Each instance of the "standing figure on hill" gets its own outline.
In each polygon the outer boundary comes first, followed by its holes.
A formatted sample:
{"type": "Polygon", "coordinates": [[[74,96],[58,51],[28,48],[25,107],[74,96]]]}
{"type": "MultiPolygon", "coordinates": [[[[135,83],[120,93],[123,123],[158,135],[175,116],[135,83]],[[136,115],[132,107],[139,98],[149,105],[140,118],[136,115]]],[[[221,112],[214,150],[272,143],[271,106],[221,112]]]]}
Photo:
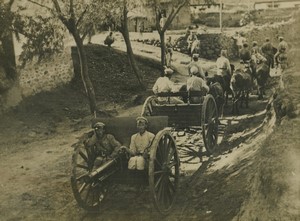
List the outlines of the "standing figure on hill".
{"type": "Polygon", "coordinates": [[[166,65],[167,67],[171,67],[171,64],[173,52],[173,47],[172,40],[171,36],[169,36],[165,45],[166,47],[165,46],[166,60],[166,65]]]}
{"type": "Polygon", "coordinates": [[[237,31],[236,34],[233,38],[235,41],[238,52],[238,57],[240,57],[240,51],[243,47],[243,44],[246,43],[247,39],[244,37],[244,33],[242,32],[238,33],[237,31]]]}
{"type": "Polygon", "coordinates": [[[192,75],[191,70],[192,67],[196,67],[198,70],[198,74],[199,76],[197,77],[201,77],[204,81],[205,79],[205,75],[200,63],[199,58],[199,54],[193,54],[192,56],[192,60],[188,66],[188,72],[190,77],[192,75]]]}
{"type": "Polygon", "coordinates": [[[161,17],[159,22],[160,24],[160,28],[162,29],[164,27],[167,20],[165,12],[163,12],[162,14],[161,12],[161,17]]]}
{"type": "Polygon", "coordinates": [[[144,21],[140,21],[139,24],[139,30],[140,36],[140,40],[143,41],[143,37],[144,27],[144,21]]]}
{"type": "MultiPolygon", "coordinates": [[[[166,68],[164,71],[164,75],[163,77],[159,77],[155,83],[152,89],[155,95],[156,94],[166,92],[173,92],[175,91],[175,87],[173,82],[170,79],[173,73],[173,70],[169,68],[166,68]]],[[[178,98],[174,97],[158,97],[158,102],[163,104],[165,103],[180,104],[184,103],[183,101],[178,98]]]]}
{"type": "Polygon", "coordinates": [[[188,47],[188,51],[189,55],[193,56],[192,55],[191,52],[192,44],[196,39],[195,34],[191,32],[187,39],[188,47]]]}
{"type": "Polygon", "coordinates": [[[200,54],[200,41],[196,35],[196,38],[193,42],[191,46],[191,54],[200,54]]]}
{"type": "Polygon", "coordinates": [[[266,37],[265,42],[261,47],[261,51],[263,55],[268,61],[268,64],[269,62],[271,68],[274,68],[274,48],[268,37],[267,39],[266,37]]]}
{"type": "Polygon", "coordinates": [[[279,37],[279,42],[277,50],[278,50],[274,57],[275,65],[277,68],[279,61],[279,57],[282,57],[287,58],[287,53],[288,45],[286,41],[285,42],[283,37],[279,37]]]}
{"type": "Polygon", "coordinates": [[[108,36],[106,38],[104,42],[104,44],[108,46],[108,47],[112,47],[111,46],[114,42],[115,40],[113,36],[113,32],[110,32],[108,36]]]}

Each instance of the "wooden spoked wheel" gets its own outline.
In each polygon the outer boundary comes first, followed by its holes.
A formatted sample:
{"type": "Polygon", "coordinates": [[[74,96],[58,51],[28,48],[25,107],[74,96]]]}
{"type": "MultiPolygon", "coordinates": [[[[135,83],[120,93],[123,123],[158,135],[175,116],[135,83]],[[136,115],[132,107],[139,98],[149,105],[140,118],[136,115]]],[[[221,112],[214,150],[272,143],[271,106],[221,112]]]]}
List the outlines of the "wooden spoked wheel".
{"type": "Polygon", "coordinates": [[[203,102],[202,111],[201,121],[202,129],[202,134],[206,150],[209,155],[214,153],[217,147],[218,135],[218,126],[219,122],[218,117],[218,112],[216,103],[212,95],[206,95],[203,102]]]}
{"type": "Polygon", "coordinates": [[[179,177],[179,169],[180,163],[175,141],[171,135],[170,131],[166,130],[161,130],[156,136],[151,146],[150,154],[149,169],[149,183],[154,205],[159,212],[165,215],[169,213],[176,198],[177,191],[178,187],[179,177]]]}
{"type": "Polygon", "coordinates": [[[143,105],[142,110],[141,116],[152,116],[153,109],[152,111],[153,104],[154,106],[156,103],[156,98],[157,100],[156,96],[152,96],[148,97],[145,101],[143,105]]]}
{"type": "Polygon", "coordinates": [[[105,197],[107,193],[108,187],[104,182],[100,180],[95,178],[91,179],[89,177],[90,172],[94,169],[94,163],[96,159],[96,154],[94,148],[86,148],[83,146],[77,146],[74,151],[72,158],[72,168],[71,183],[74,196],[79,206],[87,210],[92,211],[97,210],[105,197]]]}

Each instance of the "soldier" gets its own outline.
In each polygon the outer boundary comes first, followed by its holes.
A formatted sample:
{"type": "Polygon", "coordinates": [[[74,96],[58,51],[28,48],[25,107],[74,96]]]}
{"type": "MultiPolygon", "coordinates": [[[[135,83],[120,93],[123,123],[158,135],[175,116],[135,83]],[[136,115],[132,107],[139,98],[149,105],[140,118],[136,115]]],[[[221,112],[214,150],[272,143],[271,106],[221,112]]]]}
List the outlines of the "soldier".
{"type": "Polygon", "coordinates": [[[171,36],[169,36],[165,45],[166,45],[165,50],[166,48],[166,66],[169,67],[171,66],[172,57],[173,53],[173,47],[172,40],[171,36]]]}
{"type": "Polygon", "coordinates": [[[266,38],[264,43],[261,48],[261,51],[263,55],[268,61],[270,65],[270,67],[274,68],[274,53],[273,48],[274,48],[269,38],[266,38]]]}
{"type": "Polygon", "coordinates": [[[85,142],[85,146],[88,148],[95,148],[95,152],[97,156],[96,160],[95,161],[94,166],[98,167],[99,166],[108,159],[113,158],[117,156],[121,146],[120,142],[117,141],[113,135],[105,133],[105,124],[102,122],[96,120],[92,125],[93,130],[94,128],[94,133],[91,138],[90,138],[86,141],[85,142]]]}
{"type": "Polygon", "coordinates": [[[144,170],[145,168],[145,160],[148,156],[149,152],[149,147],[150,147],[155,136],[154,134],[148,131],[147,130],[148,124],[148,120],[143,117],[140,117],[136,118],[138,133],[135,134],[131,136],[130,148],[124,147],[121,149],[125,149],[131,156],[128,163],[128,169],[131,170],[144,170]]]}
{"type": "Polygon", "coordinates": [[[231,68],[229,60],[227,57],[227,50],[221,50],[221,52],[220,56],[217,60],[216,62],[217,70],[216,77],[215,77],[217,80],[221,85],[224,90],[227,88],[226,83],[226,82],[230,82],[231,74],[232,76],[231,69],[231,68]]]}
{"type": "MultiPolygon", "coordinates": [[[[173,73],[173,70],[169,68],[166,68],[164,71],[164,75],[163,77],[159,77],[155,83],[152,89],[155,95],[156,94],[164,92],[174,92],[174,84],[170,79],[173,73]]],[[[158,101],[161,103],[167,103],[169,102],[173,104],[180,104],[184,103],[183,101],[175,97],[168,97],[170,98],[164,97],[158,97],[158,101]]]]}
{"type": "MultiPolygon", "coordinates": [[[[206,83],[202,78],[198,77],[199,73],[199,69],[195,66],[192,66],[191,68],[191,72],[192,76],[187,80],[187,91],[198,91],[202,92],[203,96],[208,92],[209,88],[206,83]]],[[[193,103],[200,103],[201,101],[201,97],[191,97],[190,102],[193,103]]]]}
{"type": "Polygon", "coordinates": [[[278,62],[278,57],[282,54],[286,56],[287,51],[288,47],[288,45],[286,41],[285,42],[283,37],[279,37],[279,42],[280,40],[277,50],[278,50],[274,57],[274,59],[276,67],[278,66],[279,60],[278,62]]]}
{"type": "Polygon", "coordinates": [[[190,76],[192,75],[191,70],[192,67],[194,66],[198,68],[198,72],[199,76],[197,77],[200,77],[205,80],[205,75],[202,68],[200,64],[200,62],[198,58],[199,58],[199,54],[193,54],[192,56],[192,60],[188,66],[188,72],[190,76]]]}

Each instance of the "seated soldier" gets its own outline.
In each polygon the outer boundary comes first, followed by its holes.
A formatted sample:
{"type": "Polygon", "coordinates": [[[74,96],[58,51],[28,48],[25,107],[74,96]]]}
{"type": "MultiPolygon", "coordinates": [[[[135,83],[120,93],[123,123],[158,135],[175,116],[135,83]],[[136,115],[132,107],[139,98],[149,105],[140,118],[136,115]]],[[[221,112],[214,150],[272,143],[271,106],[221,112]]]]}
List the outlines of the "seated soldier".
{"type": "MultiPolygon", "coordinates": [[[[187,80],[187,91],[198,91],[202,92],[203,96],[208,92],[209,88],[206,84],[206,83],[202,78],[198,77],[199,73],[199,71],[197,67],[193,66],[192,68],[191,66],[191,72],[192,76],[187,80]]],[[[190,100],[191,103],[200,103],[201,101],[201,97],[191,97],[190,100]]]]}
{"type": "MultiPolygon", "coordinates": [[[[176,92],[174,91],[175,87],[174,84],[170,79],[173,73],[173,70],[169,68],[166,68],[164,71],[164,76],[157,79],[152,89],[155,95],[156,94],[166,92],[176,92]]],[[[172,104],[180,104],[184,103],[183,101],[178,98],[174,97],[158,97],[158,102],[161,104],[171,103],[172,104]]]]}
{"type": "Polygon", "coordinates": [[[148,155],[149,149],[155,136],[153,133],[147,131],[148,120],[143,117],[139,117],[135,120],[137,121],[137,125],[138,133],[134,134],[131,138],[130,146],[129,148],[125,147],[122,147],[122,149],[125,149],[131,156],[128,163],[128,169],[131,170],[144,170],[145,168],[145,159],[148,155]]]}
{"type": "Polygon", "coordinates": [[[85,142],[85,146],[88,148],[95,148],[95,153],[97,157],[94,163],[94,167],[98,167],[102,164],[108,159],[113,158],[117,156],[121,146],[120,142],[117,141],[113,135],[105,133],[105,124],[99,121],[97,121],[92,124],[92,128],[94,129],[94,133],[91,138],[90,138],[85,142]]]}

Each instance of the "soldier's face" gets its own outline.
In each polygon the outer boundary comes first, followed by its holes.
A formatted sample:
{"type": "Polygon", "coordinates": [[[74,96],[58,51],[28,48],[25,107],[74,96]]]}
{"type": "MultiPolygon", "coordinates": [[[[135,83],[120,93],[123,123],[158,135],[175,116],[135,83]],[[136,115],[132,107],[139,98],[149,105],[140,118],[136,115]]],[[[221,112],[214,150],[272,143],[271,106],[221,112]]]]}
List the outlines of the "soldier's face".
{"type": "Polygon", "coordinates": [[[96,134],[98,138],[99,138],[103,137],[104,133],[104,128],[102,127],[97,127],[95,128],[94,129],[96,134]]]}
{"type": "Polygon", "coordinates": [[[137,122],[137,128],[140,134],[141,132],[141,134],[144,133],[146,130],[146,123],[144,121],[141,121],[137,122]]]}

